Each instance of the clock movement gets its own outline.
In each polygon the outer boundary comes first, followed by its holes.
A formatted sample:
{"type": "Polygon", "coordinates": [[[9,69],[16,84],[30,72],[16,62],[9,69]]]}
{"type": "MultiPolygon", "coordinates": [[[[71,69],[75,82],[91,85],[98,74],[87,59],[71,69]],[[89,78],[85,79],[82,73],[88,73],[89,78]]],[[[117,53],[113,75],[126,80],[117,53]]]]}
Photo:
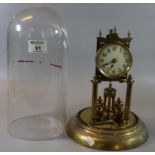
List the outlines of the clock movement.
{"type": "Polygon", "coordinates": [[[110,30],[109,34],[105,37],[102,36],[101,30],[97,39],[96,62],[95,75],[91,81],[92,85],[92,103],[91,107],[88,107],[79,111],[77,115],[72,118],[69,122],[67,126],[67,131],[69,136],[74,140],[79,143],[83,145],[94,149],[117,150],[122,150],[131,149],[136,147],[145,142],[148,136],[148,133],[144,123],[140,119],[137,115],[130,110],[131,106],[131,102],[132,88],[134,82],[133,77],[128,73],[131,68],[133,60],[132,53],[130,47],[130,43],[132,39],[130,32],[128,32],[128,36],[125,38],[121,38],[118,36],[116,28],[110,30]],[[126,92],[124,101],[116,95],[117,90],[113,87],[113,83],[118,83],[122,85],[126,85],[126,92]],[[108,87],[104,88],[101,97],[99,94],[99,87],[103,84],[108,87]]]}

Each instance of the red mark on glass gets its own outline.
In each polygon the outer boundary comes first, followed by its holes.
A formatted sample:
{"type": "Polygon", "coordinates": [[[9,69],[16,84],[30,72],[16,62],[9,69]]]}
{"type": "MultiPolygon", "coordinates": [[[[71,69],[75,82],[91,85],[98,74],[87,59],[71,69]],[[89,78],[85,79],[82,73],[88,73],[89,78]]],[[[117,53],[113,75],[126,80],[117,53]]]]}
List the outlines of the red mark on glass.
{"type": "Polygon", "coordinates": [[[19,60],[16,62],[28,62],[33,63],[35,61],[29,60],[19,60]]]}
{"type": "Polygon", "coordinates": [[[62,66],[54,64],[50,64],[50,65],[58,68],[62,68],[62,66]]]}

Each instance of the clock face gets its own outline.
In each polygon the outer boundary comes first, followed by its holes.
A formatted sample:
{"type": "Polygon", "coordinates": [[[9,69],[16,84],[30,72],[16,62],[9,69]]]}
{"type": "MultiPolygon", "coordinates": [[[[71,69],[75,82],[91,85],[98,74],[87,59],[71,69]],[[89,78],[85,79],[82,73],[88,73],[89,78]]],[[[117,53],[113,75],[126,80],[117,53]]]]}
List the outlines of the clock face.
{"type": "Polygon", "coordinates": [[[100,72],[105,76],[109,78],[117,78],[121,77],[128,72],[132,64],[132,56],[129,50],[125,47],[121,45],[117,44],[110,44],[110,45],[103,47],[99,49],[96,58],[96,65],[100,72]]]}

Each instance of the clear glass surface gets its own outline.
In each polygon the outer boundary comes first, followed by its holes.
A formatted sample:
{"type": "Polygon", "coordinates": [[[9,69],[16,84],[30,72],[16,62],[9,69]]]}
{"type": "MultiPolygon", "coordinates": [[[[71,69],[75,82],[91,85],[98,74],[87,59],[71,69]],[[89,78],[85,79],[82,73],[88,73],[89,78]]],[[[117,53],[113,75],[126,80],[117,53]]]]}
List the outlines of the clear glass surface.
{"type": "Polygon", "coordinates": [[[9,100],[8,109],[8,130],[10,134],[18,138],[36,140],[50,139],[62,135],[64,131],[65,119],[64,85],[64,60],[65,52],[67,48],[67,33],[58,14],[50,8],[44,7],[39,8],[33,7],[22,11],[15,16],[11,21],[8,27],[8,38],[7,42],[8,52],[8,81],[9,85],[8,90],[8,95],[9,100]]]}

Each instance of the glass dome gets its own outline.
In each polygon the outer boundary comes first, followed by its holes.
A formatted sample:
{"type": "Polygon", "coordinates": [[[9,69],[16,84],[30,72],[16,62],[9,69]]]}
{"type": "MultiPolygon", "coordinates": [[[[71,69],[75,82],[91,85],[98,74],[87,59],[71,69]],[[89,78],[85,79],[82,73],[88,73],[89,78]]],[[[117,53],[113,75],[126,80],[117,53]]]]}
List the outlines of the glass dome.
{"type": "Polygon", "coordinates": [[[44,7],[36,8],[38,7],[33,7],[22,11],[15,16],[11,21],[8,28],[7,46],[8,48],[8,79],[9,87],[8,92],[9,96],[8,115],[8,132],[15,137],[23,139],[38,140],[50,139],[58,136],[64,134],[65,116],[64,89],[64,79],[65,75],[64,68],[64,62],[65,52],[67,48],[67,33],[58,14],[50,8],[44,7]]]}

